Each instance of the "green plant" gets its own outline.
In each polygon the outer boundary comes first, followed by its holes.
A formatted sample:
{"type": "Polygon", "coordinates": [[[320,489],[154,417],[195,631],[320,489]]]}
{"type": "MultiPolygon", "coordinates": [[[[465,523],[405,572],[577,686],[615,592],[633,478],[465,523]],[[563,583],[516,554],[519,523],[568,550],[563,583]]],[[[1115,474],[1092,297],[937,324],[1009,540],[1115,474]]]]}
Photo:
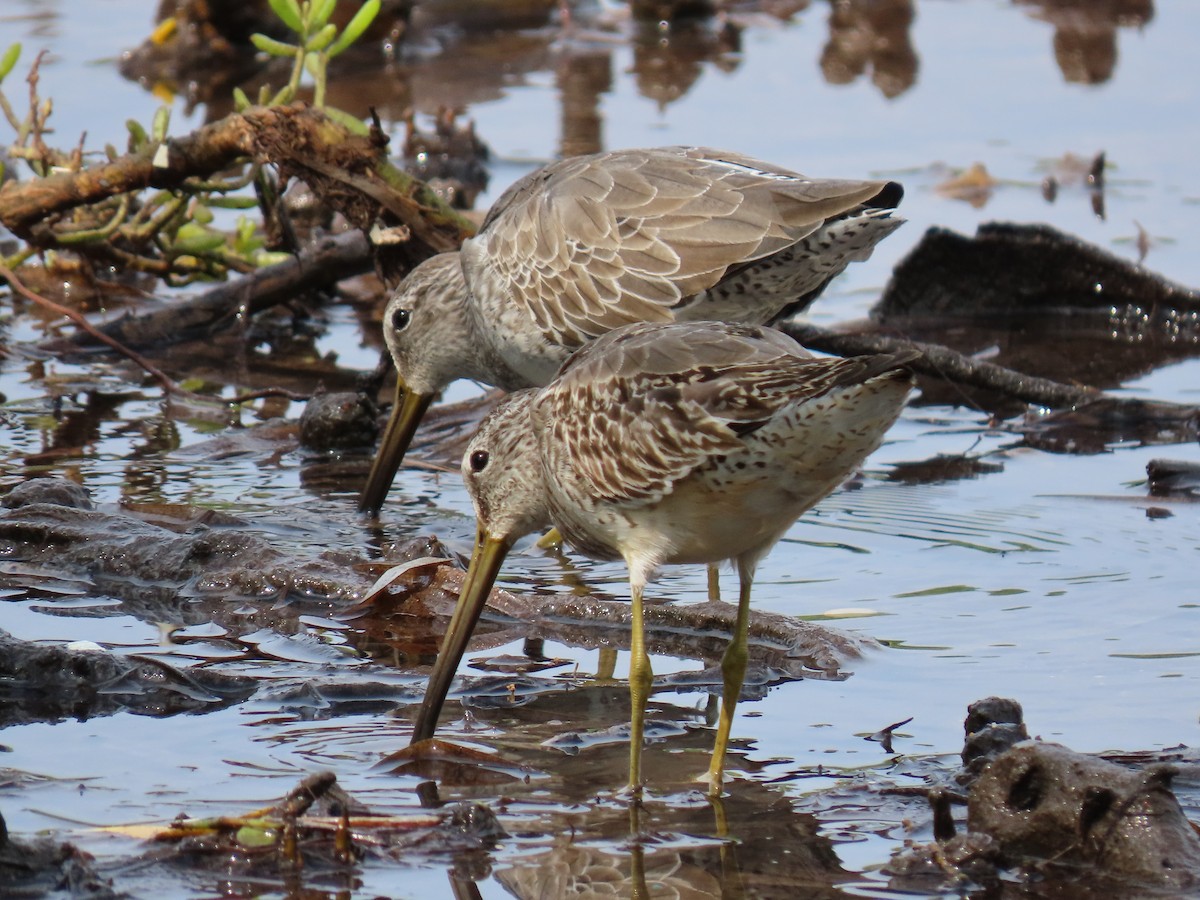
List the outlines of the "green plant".
{"type": "MultiPolygon", "coordinates": [[[[251,36],[254,46],[271,56],[294,59],[289,82],[272,97],[260,96],[262,105],[276,105],[288,103],[296,97],[305,71],[314,79],[313,105],[325,111],[329,116],[356,133],[367,133],[361,121],[345,112],[325,105],[326,80],[329,61],[350,47],[367,29],[379,13],[381,6],[380,0],[366,0],[341,32],[329,20],[337,5],[337,0],[268,0],[277,17],[298,37],[295,43],[280,41],[260,33],[251,36]]],[[[239,89],[235,88],[234,95],[239,111],[251,105],[250,99],[239,89]]]]}

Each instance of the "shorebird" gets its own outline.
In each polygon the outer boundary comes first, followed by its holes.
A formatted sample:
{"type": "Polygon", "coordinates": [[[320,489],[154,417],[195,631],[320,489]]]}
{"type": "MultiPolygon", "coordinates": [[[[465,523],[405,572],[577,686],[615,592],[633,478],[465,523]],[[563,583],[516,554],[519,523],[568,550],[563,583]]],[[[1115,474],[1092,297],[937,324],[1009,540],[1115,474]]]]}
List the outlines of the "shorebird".
{"type": "Polygon", "coordinates": [[[831,279],[852,261],[866,259],[875,245],[904,221],[892,212],[904,192],[896,182],[814,179],[740,154],[701,148],[666,147],[617,151],[566,159],[539,169],[516,182],[495,202],[477,235],[456,252],[437,255],[417,266],[395,290],[383,314],[384,337],[398,374],[394,406],[358,505],[362,512],[377,515],[421,418],[436,394],[458,378],[469,379],[510,390],[546,385],[572,351],[612,329],[629,323],[709,320],[769,324],[805,309],[831,279]]]}
{"type": "Polygon", "coordinates": [[[733,562],[741,583],[733,637],[722,661],[723,697],[709,779],[710,794],[720,794],[724,755],[746,668],[749,601],[756,565],[802,513],[833,491],[879,443],[900,412],[913,384],[904,366],[916,352],[842,359],[815,358],[789,337],[769,328],[716,323],[641,324],[620,327],[580,349],[546,387],[510,393],[482,423],[463,457],[462,472],[477,514],[477,536],[467,575],[428,683],[411,742],[432,738],[451,681],[506,554],[517,539],[553,524],[574,548],[594,558],[626,561],[632,602],[630,787],[640,790],[644,711],[653,675],[643,636],[643,590],[662,564],[733,562]]]}

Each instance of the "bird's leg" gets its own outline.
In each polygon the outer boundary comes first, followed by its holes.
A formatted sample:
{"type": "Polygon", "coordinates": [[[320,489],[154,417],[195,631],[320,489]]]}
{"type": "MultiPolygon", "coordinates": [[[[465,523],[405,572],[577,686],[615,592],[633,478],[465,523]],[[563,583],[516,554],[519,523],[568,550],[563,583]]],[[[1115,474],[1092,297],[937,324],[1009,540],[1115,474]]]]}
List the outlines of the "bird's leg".
{"type": "Polygon", "coordinates": [[[536,545],[539,549],[548,550],[561,550],[563,542],[562,536],[557,528],[552,528],[537,540],[536,545]]]}
{"type": "Polygon", "coordinates": [[[598,658],[595,676],[595,680],[600,681],[612,681],[614,674],[618,655],[616,649],[609,647],[601,647],[598,652],[598,658]]]}
{"type": "Polygon", "coordinates": [[[720,602],[720,576],[719,564],[715,563],[708,563],[707,570],[708,602],[720,602]]]}
{"type": "Polygon", "coordinates": [[[729,832],[728,821],[723,799],[719,796],[710,797],[710,803],[712,807],[714,815],[714,824],[716,836],[724,840],[730,837],[729,832]]]}
{"type": "Polygon", "coordinates": [[[738,841],[734,839],[730,833],[728,820],[723,798],[719,796],[710,796],[709,800],[714,812],[715,835],[721,839],[720,849],[721,871],[720,879],[721,887],[721,898],[744,898],[748,893],[743,882],[741,866],[738,857],[738,841]]]}
{"type": "Polygon", "coordinates": [[[709,785],[708,792],[710,796],[719,796],[721,792],[723,767],[723,762],[731,731],[734,713],[744,680],[748,658],[747,643],[750,594],[753,577],[753,568],[739,561],[738,565],[740,585],[739,602],[734,631],[731,641],[722,659],[723,693],[717,733],[710,767],[707,778],[709,785]]]}
{"type": "Polygon", "coordinates": [[[640,826],[634,833],[634,837],[630,849],[630,894],[631,900],[649,900],[653,896],[649,889],[646,878],[643,842],[640,838],[640,826]]]}
{"type": "Polygon", "coordinates": [[[648,696],[652,682],[651,664],[645,645],[643,614],[643,584],[634,582],[631,586],[632,604],[632,630],[630,672],[629,677],[631,705],[629,788],[636,800],[639,796],[642,784],[641,769],[641,757],[644,738],[644,719],[648,696]]]}

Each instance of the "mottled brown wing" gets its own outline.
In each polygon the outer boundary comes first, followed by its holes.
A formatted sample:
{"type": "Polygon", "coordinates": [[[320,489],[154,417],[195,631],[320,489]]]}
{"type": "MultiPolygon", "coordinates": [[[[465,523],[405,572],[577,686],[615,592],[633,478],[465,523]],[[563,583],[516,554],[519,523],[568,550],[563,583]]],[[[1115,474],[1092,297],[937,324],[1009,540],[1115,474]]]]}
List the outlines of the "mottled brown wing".
{"type": "Polygon", "coordinates": [[[846,211],[878,194],[884,182],[815,180],[748,157],[702,148],[671,147],[613,152],[564,160],[529,175],[512,186],[495,204],[478,236],[496,273],[509,285],[510,300],[523,306],[551,339],[572,346],[580,334],[588,339],[630,322],[672,322],[674,305],[716,284],[731,267],[775,253],[807,236],[829,217],[846,211]]]}
{"type": "Polygon", "coordinates": [[[674,484],[719,455],[737,449],[745,435],[758,429],[786,406],[823,393],[838,385],[860,381],[896,364],[875,357],[852,360],[815,359],[791,339],[771,329],[708,323],[682,323],[665,326],[641,325],[619,329],[579,350],[534,404],[534,427],[552,440],[542,440],[552,466],[586,485],[589,496],[617,503],[654,502],[669,492],[674,484]]]}
{"type": "Polygon", "coordinates": [[[918,355],[916,351],[845,359],[815,358],[792,339],[773,329],[720,323],[678,323],[666,325],[642,324],[619,328],[578,350],[534,404],[534,428],[555,438],[544,443],[556,467],[568,468],[587,485],[590,496],[617,502],[654,502],[670,491],[673,485],[717,456],[737,448],[745,436],[767,424],[784,408],[822,396],[835,388],[857,384],[899,367],[918,355]]]}

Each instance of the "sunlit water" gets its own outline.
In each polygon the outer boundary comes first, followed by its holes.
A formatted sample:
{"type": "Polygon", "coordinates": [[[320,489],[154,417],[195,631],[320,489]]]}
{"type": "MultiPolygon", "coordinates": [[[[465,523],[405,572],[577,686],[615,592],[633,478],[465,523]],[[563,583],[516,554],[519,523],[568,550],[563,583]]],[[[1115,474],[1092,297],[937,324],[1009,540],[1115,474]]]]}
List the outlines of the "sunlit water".
{"type": "MultiPolygon", "coordinates": [[[[1142,479],[1152,457],[1198,460],[1196,446],[1123,447],[1095,456],[1052,455],[1019,447],[1019,438],[990,428],[983,412],[914,407],[871,460],[862,486],[833,495],[800,522],[761,567],[754,590],[758,607],[807,618],[852,610],[833,624],[883,641],[844,682],[795,681],[739,707],[731,769],[789,796],[834,785],[842,772],[885,764],[892,756],[864,737],[905,718],[894,749],[901,754],[954,754],[966,703],[992,693],[1020,699],[1032,732],[1086,751],[1199,743],[1200,595],[1195,584],[1200,525],[1194,506],[1148,499],[1142,479]],[[960,453],[985,454],[1003,470],[971,480],[909,486],[884,480],[889,464],[960,453]],[[1147,506],[1167,506],[1175,515],[1150,519],[1147,506]]],[[[863,76],[842,87],[825,83],[817,64],[827,39],[828,6],[814,4],[787,26],[760,19],[743,34],[743,51],[732,73],[706,63],[691,90],[665,108],[638,93],[629,46],[611,45],[612,90],[601,97],[605,146],[692,142],[728,146],[817,175],[886,174],[906,182],[906,227],[839,280],[812,313],[823,324],[866,314],[896,263],[932,224],[969,232],[986,220],[1044,221],[1134,259],[1138,223],[1153,238],[1146,264],[1182,284],[1200,284],[1195,150],[1200,141],[1193,43],[1200,30],[1200,5],[1163,4],[1144,28],[1119,28],[1112,78],[1093,86],[1066,82],[1052,53],[1052,27],[1025,7],[971,2],[922,4],[909,34],[920,60],[912,87],[889,100],[863,76]],[[1065,185],[1052,205],[1037,188],[1049,159],[1103,150],[1110,162],[1106,220],[1095,218],[1083,188],[1065,185]],[[938,195],[939,161],[960,168],[978,160],[1002,181],[983,210],[938,195]]],[[[10,832],[60,829],[99,854],[131,852],[127,841],[89,835],[80,827],[222,813],[271,803],[307,772],[330,767],[348,790],[383,811],[414,806],[415,779],[385,775],[371,766],[407,741],[407,721],[375,713],[314,720],[261,699],[216,714],[160,719],[126,716],[10,728],[0,735],[6,767],[65,780],[7,789],[0,797],[10,832]]],[[[132,499],[233,510],[282,542],[368,551],[374,539],[357,521],[352,494],[315,495],[301,488],[299,452],[271,464],[187,454],[224,425],[171,418],[156,397],[124,403],[74,458],[41,457],[54,422],[47,384],[88,370],[48,360],[41,373],[15,356],[0,361],[0,390],[8,399],[3,445],[7,484],[31,474],[64,473],[86,485],[102,504],[132,499]],[[160,428],[173,429],[170,448],[159,449],[160,428]]],[[[54,49],[42,72],[42,93],[53,97],[59,136],[88,132],[90,146],[123,142],[125,118],[150,119],[155,99],[116,76],[111,60],[149,31],[152,3],[113,0],[78,12],[72,4],[0,0],[0,41],[54,49]]],[[[494,154],[493,180],[482,206],[536,161],[554,158],[559,144],[559,94],[553,70],[503,79],[503,97],[468,110],[494,154]]],[[[0,607],[0,626],[22,639],[92,640],[121,652],[156,652],[190,662],[189,650],[161,647],[157,625],[126,615],[71,615],[70,605],[104,609],[106,599],[13,598],[0,607]]],[[[473,532],[470,504],[456,477],[405,470],[384,513],[387,538],[435,533],[454,550],[466,551],[473,532]]],[[[420,689],[419,678],[338,655],[262,651],[269,676],[373,677],[420,689]]],[[[827,823],[844,866],[852,871],[881,863],[895,844],[874,836],[866,815],[856,823],[827,823]]],[[[1191,360],[1148,374],[1125,388],[1136,395],[1196,403],[1200,366],[1191,360]]],[[[362,894],[448,895],[440,863],[404,876],[367,867],[362,894]]],[[[502,576],[509,588],[562,581],[562,564],[523,543],[502,576]]],[[[338,317],[319,347],[364,370],[375,362],[348,316],[338,317]]],[[[612,596],[625,597],[624,568],[571,557],[572,575],[612,596]]],[[[705,593],[703,571],[681,568],[662,573],[653,595],[697,602],[705,593]]],[[[699,723],[702,694],[658,695],[654,703],[699,723]]],[[[489,741],[486,719],[450,722],[447,733],[489,741]]],[[[546,650],[593,670],[596,652],[554,645],[546,650]]],[[[553,794],[513,813],[531,822],[555,804],[553,794]]],[[[36,338],[34,325],[18,319],[7,327],[10,341],[36,338]]],[[[212,889],[199,879],[162,888],[182,897],[212,889]]],[[[657,675],[699,664],[656,657],[657,675]]],[[[498,850],[501,862],[532,843],[526,838],[498,850]]],[[[483,896],[508,896],[496,881],[482,881],[483,896]]],[[[649,757],[673,752],[670,738],[650,746],[649,757]]],[[[704,757],[685,754],[683,764],[702,772],[704,757]]],[[[179,112],[176,134],[198,123],[179,112]]],[[[520,653],[519,642],[487,653],[520,653]]]]}

